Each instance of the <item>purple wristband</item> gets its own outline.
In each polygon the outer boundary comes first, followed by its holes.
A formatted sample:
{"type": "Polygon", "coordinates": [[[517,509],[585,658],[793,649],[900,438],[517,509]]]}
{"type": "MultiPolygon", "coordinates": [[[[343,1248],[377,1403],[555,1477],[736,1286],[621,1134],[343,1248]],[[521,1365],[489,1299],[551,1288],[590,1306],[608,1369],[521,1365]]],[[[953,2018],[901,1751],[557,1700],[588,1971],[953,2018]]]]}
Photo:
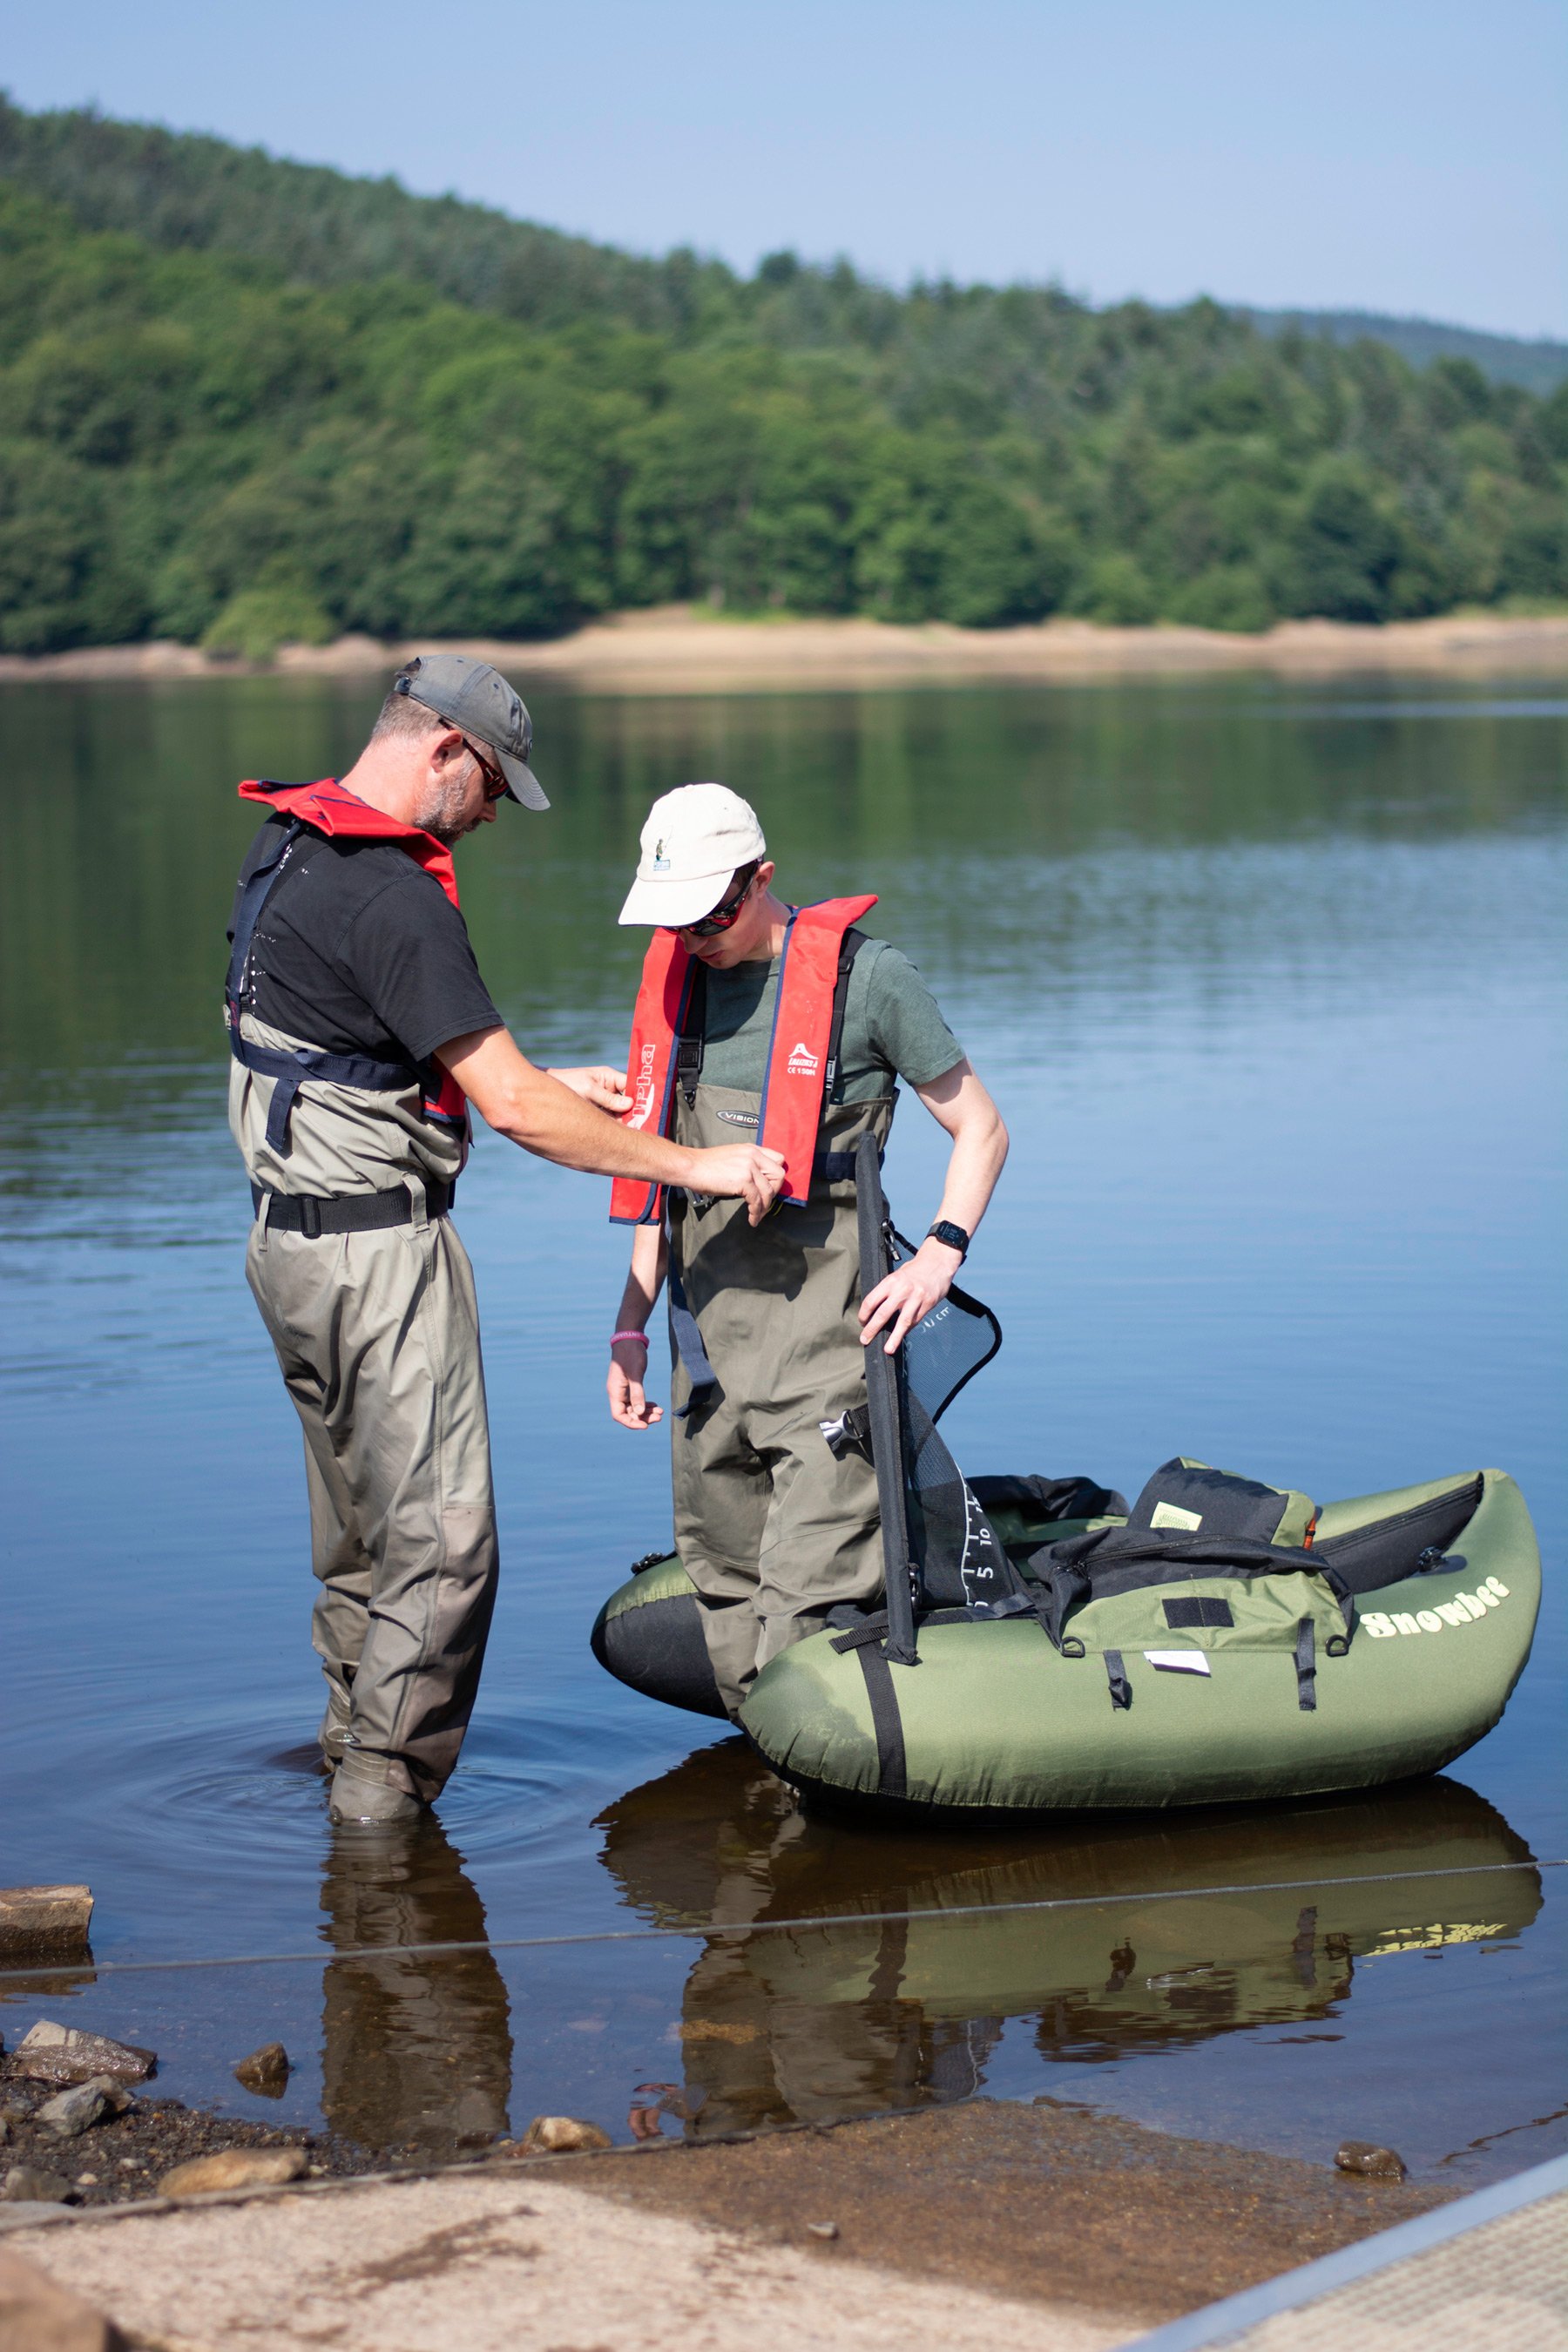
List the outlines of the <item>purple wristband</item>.
{"type": "Polygon", "coordinates": [[[645,1346],[648,1345],[646,1331],[632,1329],[622,1329],[612,1335],[609,1344],[612,1349],[618,1344],[626,1341],[637,1341],[645,1346]]]}

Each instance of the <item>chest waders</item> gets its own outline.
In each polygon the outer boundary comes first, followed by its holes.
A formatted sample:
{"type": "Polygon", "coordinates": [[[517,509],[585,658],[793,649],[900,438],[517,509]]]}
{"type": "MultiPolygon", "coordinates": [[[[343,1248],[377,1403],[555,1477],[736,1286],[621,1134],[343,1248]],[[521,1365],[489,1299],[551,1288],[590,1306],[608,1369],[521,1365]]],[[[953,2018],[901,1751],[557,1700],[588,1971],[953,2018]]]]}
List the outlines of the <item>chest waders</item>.
{"type": "MultiPolygon", "coordinates": [[[[647,1075],[667,1067],[665,1130],[684,1147],[707,1148],[757,1138],[785,1150],[789,1195],[758,1228],[750,1225],[745,1202],[674,1195],[668,1205],[668,1291],[673,1352],[672,1472],[676,1545],[700,1598],[702,1630],[721,1696],[733,1714],[762,1665],[817,1629],[836,1604],[872,1600],[880,1588],[882,1570],[876,1473],[860,1454],[835,1458],[820,1425],[865,1400],[865,1370],[858,1332],[859,1264],[853,1152],[863,1135],[884,1146],[893,1119],[893,1095],[855,1104],[835,1101],[848,971],[862,940],[851,921],[873,901],[856,899],[800,912],[787,934],[765,1087],[757,1092],[706,1084],[701,1074],[706,972],[700,965],[663,974],[679,982],[668,1040],[659,1037],[647,1075]],[[770,1123],[770,1105],[792,1081],[804,1095],[787,1128],[770,1123]],[[790,957],[805,950],[792,976],[790,957]]],[[[633,1090],[647,1055],[637,1031],[632,1052],[633,1090]]]]}
{"type": "Polygon", "coordinates": [[[260,1022],[252,1005],[267,902],[319,835],[395,843],[417,860],[458,905],[449,852],[429,835],[397,824],[331,781],[311,786],[241,785],[241,796],[270,805],[289,821],[241,890],[225,1002],[231,1052],[230,1127],[249,1176],[256,1212],[246,1271],[304,1433],[317,1600],[311,1633],[330,1691],[320,1742],[332,1763],[350,1758],[358,1775],[426,1801],[438,1793],[456,1763],[474,1702],[494,1600],[498,1557],[478,1310],[469,1260],[447,1214],[467,1148],[466,1102],[449,1077],[435,1087],[414,1064],[332,1053],[260,1022]]]}

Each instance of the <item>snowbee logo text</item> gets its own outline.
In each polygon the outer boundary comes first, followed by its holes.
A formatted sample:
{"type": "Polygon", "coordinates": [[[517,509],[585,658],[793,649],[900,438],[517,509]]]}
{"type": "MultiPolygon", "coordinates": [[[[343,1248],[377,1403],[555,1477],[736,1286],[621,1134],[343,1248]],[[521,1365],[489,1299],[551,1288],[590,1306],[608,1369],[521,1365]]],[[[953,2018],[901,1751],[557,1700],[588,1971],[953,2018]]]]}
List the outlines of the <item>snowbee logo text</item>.
{"type": "Polygon", "coordinates": [[[1460,1592],[1447,1600],[1414,1612],[1363,1612],[1359,1622],[1368,1636],[1376,1639],[1423,1633],[1440,1633],[1447,1626],[1458,1626],[1477,1622],[1509,1597],[1510,1589],[1493,1575],[1473,1592],[1460,1592]]]}

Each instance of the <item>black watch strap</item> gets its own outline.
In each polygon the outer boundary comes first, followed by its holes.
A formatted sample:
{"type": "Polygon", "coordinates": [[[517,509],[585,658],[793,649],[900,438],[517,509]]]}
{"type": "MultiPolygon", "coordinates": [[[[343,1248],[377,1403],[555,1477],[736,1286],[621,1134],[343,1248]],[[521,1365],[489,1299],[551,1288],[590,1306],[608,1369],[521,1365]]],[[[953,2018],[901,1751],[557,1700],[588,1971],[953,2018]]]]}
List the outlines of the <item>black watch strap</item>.
{"type": "Polygon", "coordinates": [[[970,1246],[971,1237],[965,1230],[951,1221],[942,1220],[936,1223],[930,1228],[927,1238],[934,1238],[943,1244],[958,1251],[962,1258],[966,1257],[970,1246]]]}

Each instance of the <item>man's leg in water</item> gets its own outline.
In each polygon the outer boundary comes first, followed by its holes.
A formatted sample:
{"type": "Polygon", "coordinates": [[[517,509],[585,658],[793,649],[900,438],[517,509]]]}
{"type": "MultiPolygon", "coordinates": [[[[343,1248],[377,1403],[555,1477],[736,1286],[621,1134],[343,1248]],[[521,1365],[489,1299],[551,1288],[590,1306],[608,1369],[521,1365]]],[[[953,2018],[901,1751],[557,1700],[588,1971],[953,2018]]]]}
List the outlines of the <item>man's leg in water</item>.
{"type": "MultiPolygon", "coordinates": [[[[698,1591],[704,1637],[721,1699],[733,1717],[755,1672],[759,1631],[755,1602],[759,1578],[758,1557],[770,1504],[768,1472],[721,1392],[696,1407],[683,1420],[672,1414],[672,1479],[677,1549],[698,1591]]],[[[690,1386],[678,1365],[672,1393],[673,1407],[688,1402],[690,1386]]]]}
{"type": "Polygon", "coordinates": [[[304,1430],[327,1515],[313,1523],[328,1639],[342,1664],[355,1665],[344,1749],[363,1773],[426,1801],[437,1795],[456,1762],[474,1700],[494,1598],[497,1550],[482,1369],[471,1268],[450,1222],[439,1218],[423,1228],[316,1238],[255,1233],[247,1268],[304,1430]],[[371,1569],[358,1659],[348,1656],[359,1600],[356,1547],[371,1569]],[[343,1524],[344,1543],[329,1546],[334,1520],[343,1524]]]}

